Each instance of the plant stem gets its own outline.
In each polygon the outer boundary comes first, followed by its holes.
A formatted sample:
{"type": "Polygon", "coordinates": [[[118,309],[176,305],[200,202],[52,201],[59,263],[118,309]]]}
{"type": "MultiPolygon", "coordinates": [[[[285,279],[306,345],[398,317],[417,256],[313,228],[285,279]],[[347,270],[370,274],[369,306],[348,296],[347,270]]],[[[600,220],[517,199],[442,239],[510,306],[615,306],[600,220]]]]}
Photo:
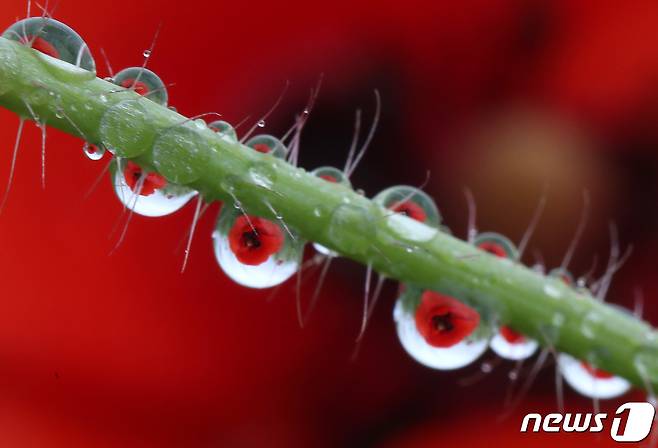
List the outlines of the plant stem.
{"type": "Polygon", "coordinates": [[[220,137],[203,125],[103,80],[81,73],[65,63],[57,62],[15,42],[0,38],[0,105],[27,119],[32,119],[27,103],[41,122],[82,138],[93,144],[106,146],[118,156],[130,158],[150,170],[158,171],[170,181],[199,190],[206,201],[238,199],[249,213],[275,219],[272,209],[305,239],[315,241],[346,257],[371,266],[386,277],[451,295],[476,307],[485,320],[508,325],[546,345],[588,361],[600,368],[626,378],[640,387],[658,388],[658,334],[647,324],[625,312],[598,302],[589,295],[580,293],[557,280],[543,276],[521,265],[487,254],[456,238],[399,215],[392,218],[386,210],[348,188],[327,182],[272,156],[249,150],[237,143],[220,137]]]}

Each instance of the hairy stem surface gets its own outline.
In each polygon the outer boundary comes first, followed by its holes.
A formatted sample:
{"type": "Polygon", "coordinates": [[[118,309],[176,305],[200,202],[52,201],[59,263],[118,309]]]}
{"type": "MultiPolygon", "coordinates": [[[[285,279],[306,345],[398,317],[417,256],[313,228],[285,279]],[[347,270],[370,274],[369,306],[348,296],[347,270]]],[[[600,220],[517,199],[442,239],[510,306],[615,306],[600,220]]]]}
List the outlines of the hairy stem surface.
{"type": "Polygon", "coordinates": [[[256,152],[219,136],[203,125],[130,92],[4,38],[0,38],[0,105],[27,119],[32,119],[31,110],[41,122],[82,138],[95,145],[104,145],[118,156],[132,159],[146,168],[160,173],[172,182],[199,190],[206,201],[238,199],[249,213],[275,219],[272,209],[305,239],[315,241],[342,255],[372,267],[386,277],[451,295],[476,307],[484,319],[507,325],[547,345],[568,353],[628,379],[642,388],[658,387],[658,335],[651,326],[616,308],[602,304],[587,294],[580,293],[557,280],[545,277],[519,264],[492,256],[458,239],[402,216],[391,217],[389,212],[348,188],[327,182],[272,156],[256,152]]]}

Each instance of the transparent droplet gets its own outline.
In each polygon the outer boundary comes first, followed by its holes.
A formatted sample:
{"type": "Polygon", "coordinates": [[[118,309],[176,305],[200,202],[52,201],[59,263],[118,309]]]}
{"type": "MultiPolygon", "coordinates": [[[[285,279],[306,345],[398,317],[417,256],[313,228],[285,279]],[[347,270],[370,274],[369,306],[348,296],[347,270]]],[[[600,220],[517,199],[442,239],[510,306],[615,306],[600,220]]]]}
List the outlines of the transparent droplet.
{"type": "Polygon", "coordinates": [[[101,147],[85,142],[83,145],[83,152],[88,159],[95,161],[102,159],[106,151],[104,147],[100,146],[101,147]]]}
{"type": "Polygon", "coordinates": [[[163,177],[153,173],[145,173],[135,162],[121,160],[119,170],[115,161],[113,161],[110,170],[115,192],[120,201],[129,209],[142,216],[159,217],[171,214],[179,210],[198,193],[194,190],[167,182],[163,177]]]}
{"type": "Polygon", "coordinates": [[[477,235],[473,244],[480,249],[498,257],[516,260],[518,255],[515,245],[506,237],[500,234],[493,232],[485,232],[477,235]]]}
{"type": "Polygon", "coordinates": [[[579,393],[590,398],[605,399],[615,398],[622,395],[628,391],[631,386],[629,382],[622,378],[597,369],[593,366],[583,361],[578,360],[567,354],[558,354],[558,365],[561,373],[569,385],[579,393]]]}
{"type": "Polygon", "coordinates": [[[432,227],[438,228],[441,222],[441,216],[434,201],[424,192],[417,188],[409,186],[400,185],[387,188],[376,195],[372,200],[375,202],[397,214],[409,217],[418,222],[420,222],[432,227]]]}
{"type": "Polygon", "coordinates": [[[245,214],[233,207],[222,207],[213,236],[214,251],[217,262],[226,275],[237,283],[250,288],[268,288],[281,284],[292,276],[299,268],[304,243],[297,238],[293,239],[280,222],[245,214]]]}
{"type": "MultiPolygon", "coordinates": [[[[323,166],[312,171],[311,174],[324,180],[327,182],[342,185],[351,189],[351,184],[348,178],[343,171],[333,167],[327,166],[323,166]]],[[[323,255],[335,257],[337,253],[317,243],[312,243],[315,250],[323,255]]],[[[317,207],[314,211],[315,216],[321,216],[321,210],[317,207]]]]}
{"type": "Polygon", "coordinates": [[[576,284],[573,276],[568,270],[561,268],[554,268],[549,272],[548,276],[554,278],[561,280],[564,283],[569,286],[572,286],[576,284]]]}
{"type": "Polygon", "coordinates": [[[537,341],[519,333],[506,326],[502,326],[496,333],[491,340],[490,345],[491,349],[500,357],[509,360],[520,360],[529,358],[535,353],[538,347],[537,341]]]}
{"type": "MultiPolygon", "coordinates": [[[[45,17],[34,17],[21,20],[13,24],[3,32],[2,37],[19,42],[29,46],[50,58],[63,61],[81,69],[86,73],[68,70],[65,65],[57,65],[54,72],[56,76],[58,71],[63,71],[62,75],[66,76],[66,70],[71,71],[70,75],[74,77],[78,74],[93,78],[95,74],[95,63],[87,45],[75,31],[66,25],[56,20],[45,17]]],[[[48,62],[52,61],[46,58],[48,62]]]]}
{"type": "Polygon", "coordinates": [[[374,202],[387,209],[384,216],[387,227],[399,237],[411,242],[424,242],[433,239],[438,233],[441,220],[440,214],[434,202],[426,193],[414,187],[401,185],[388,188],[379,193],[373,198],[374,202]]]}
{"type": "Polygon", "coordinates": [[[351,184],[349,180],[342,170],[333,167],[327,166],[323,166],[317,168],[311,172],[311,174],[324,180],[328,182],[343,185],[351,189],[351,184]]]}
{"type": "Polygon", "coordinates": [[[266,134],[261,134],[253,137],[246,142],[246,146],[247,146],[259,152],[272,155],[279,158],[284,158],[287,152],[286,148],[280,140],[273,136],[266,134]]]}
{"type": "Polygon", "coordinates": [[[261,128],[265,127],[265,123],[266,124],[264,120],[260,120],[257,122],[257,126],[261,128]]]}
{"type": "MultiPolygon", "coordinates": [[[[417,324],[417,314],[420,307],[413,297],[416,293],[408,289],[397,301],[394,310],[394,319],[396,323],[397,333],[402,346],[408,354],[418,362],[428,367],[440,370],[451,370],[464,367],[476,361],[487,349],[490,335],[485,325],[478,325],[475,331],[452,345],[445,347],[433,345],[422,335],[417,324]]],[[[436,325],[440,325],[440,320],[436,325]]]]}
{"type": "Polygon", "coordinates": [[[144,49],[143,56],[143,57],[148,58],[151,56],[151,50],[147,50],[149,49],[145,50],[144,49]]]}
{"type": "Polygon", "coordinates": [[[140,95],[160,105],[166,106],[168,101],[168,93],[164,83],[157,74],[150,70],[142,67],[129,67],[118,72],[115,76],[113,81],[116,85],[133,90],[140,95]]]}
{"type": "Polygon", "coordinates": [[[225,137],[234,142],[238,141],[237,133],[236,132],[232,125],[225,121],[221,120],[217,120],[208,124],[209,128],[214,131],[221,137],[225,137]]]}
{"type": "Polygon", "coordinates": [[[341,204],[332,211],[329,224],[327,231],[327,236],[333,246],[343,253],[365,255],[371,248],[371,241],[375,239],[377,232],[377,228],[372,214],[368,208],[350,204],[341,204]],[[363,238],[366,234],[371,238],[363,238]]]}

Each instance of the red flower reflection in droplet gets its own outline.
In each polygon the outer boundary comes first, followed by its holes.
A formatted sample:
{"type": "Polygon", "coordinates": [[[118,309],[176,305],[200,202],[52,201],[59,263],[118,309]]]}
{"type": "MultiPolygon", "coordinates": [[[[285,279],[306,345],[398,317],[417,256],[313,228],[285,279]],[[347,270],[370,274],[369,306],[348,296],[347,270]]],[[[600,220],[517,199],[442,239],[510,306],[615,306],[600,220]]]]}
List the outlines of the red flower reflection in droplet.
{"type": "MultiPolygon", "coordinates": [[[[148,173],[143,180],[139,193],[140,196],[148,196],[152,194],[157,190],[166,186],[167,182],[164,177],[156,173],[148,173]]],[[[128,161],[123,172],[126,184],[128,185],[133,192],[136,192],[140,179],[143,175],[143,171],[141,167],[133,162],[128,161]]]]}
{"type": "Polygon", "coordinates": [[[507,326],[501,326],[499,330],[501,335],[508,343],[513,344],[518,344],[522,343],[526,341],[526,339],[524,335],[514,330],[507,326]]]}
{"type": "Polygon", "coordinates": [[[281,248],[284,242],[284,236],[280,227],[268,220],[258,217],[242,215],[238,217],[229,232],[228,237],[231,250],[239,261],[244,264],[253,266],[262,264],[272,255],[278,252],[281,248]]]}
{"type": "Polygon", "coordinates": [[[121,82],[121,86],[128,89],[132,89],[138,94],[142,96],[147,95],[150,91],[148,85],[141,81],[137,80],[130,78],[132,79],[126,79],[121,82]]]}
{"type": "Polygon", "coordinates": [[[397,202],[389,207],[394,212],[403,214],[411,218],[421,222],[426,222],[427,216],[423,208],[415,202],[409,200],[402,202],[397,202]]]}
{"type": "Polygon", "coordinates": [[[337,179],[333,176],[331,175],[326,174],[318,176],[326,181],[333,183],[337,183],[337,179]]]}
{"type": "Polygon", "coordinates": [[[270,146],[264,143],[257,143],[252,146],[254,150],[255,150],[261,153],[269,153],[271,150],[270,146]]]}
{"type": "Polygon", "coordinates": [[[40,37],[29,36],[27,37],[21,37],[20,41],[22,45],[29,45],[31,41],[31,47],[36,50],[49,56],[60,59],[60,54],[54,46],[44,39],[40,37]]]}
{"type": "Polygon", "coordinates": [[[507,257],[507,253],[503,247],[499,244],[492,242],[484,242],[480,244],[479,243],[478,247],[483,250],[498,257],[505,258],[507,257]]]}
{"type": "Polygon", "coordinates": [[[479,312],[451,297],[442,295],[432,291],[426,291],[422,296],[415,315],[416,327],[427,343],[435,347],[447,348],[453,346],[472,334],[479,324],[480,320],[479,312]]]}
{"type": "Polygon", "coordinates": [[[581,366],[592,376],[598,379],[609,379],[613,377],[614,375],[605,371],[602,370],[594,367],[588,363],[583,361],[581,361],[581,366]]]}

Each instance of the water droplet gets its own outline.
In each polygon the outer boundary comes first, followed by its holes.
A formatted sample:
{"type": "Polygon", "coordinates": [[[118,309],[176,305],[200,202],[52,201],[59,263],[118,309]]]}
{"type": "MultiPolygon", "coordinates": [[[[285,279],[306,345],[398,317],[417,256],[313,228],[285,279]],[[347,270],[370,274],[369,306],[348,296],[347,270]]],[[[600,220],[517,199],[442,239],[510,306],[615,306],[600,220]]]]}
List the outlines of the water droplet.
{"type": "Polygon", "coordinates": [[[213,235],[215,258],[226,275],[241,285],[253,288],[268,288],[281,284],[292,276],[299,268],[304,243],[298,238],[292,239],[280,223],[251,215],[244,215],[241,211],[231,207],[222,207],[213,235]]]}
{"type": "Polygon", "coordinates": [[[311,174],[324,180],[327,182],[332,183],[343,185],[351,189],[351,184],[349,180],[342,170],[333,167],[327,166],[323,166],[317,168],[311,172],[311,174]]]}
{"type": "Polygon", "coordinates": [[[148,58],[151,56],[151,50],[147,50],[149,49],[145,50],[144,49],[143,56],[143,57],[148,58]]]}
{"type": "Polygon", "coordinates": [[[167,182],[160,176],[154,173],[146,173],[137,165],[132,162],[121,160],[121,169],[117,169],[116,161],[112,161],[111,172],[115,193],[121,202],[129,209],[142,216],[157,217],[168,215],[177,211],[190,201],[197,193],[196,191],[167,182]],[[136,191],[140,183],[142,177],[140,195],[136,191]]]}
{"type": "Polygon", "coordinates": [[[599,328],[597,327],[605,327],[603,317],[599,312],[595,311],[589,311],[584,317],[581,324],[581,330],[584,336],[589,339],[595,339],[599,328]]]}
{"type": "Polygon", "coordinates": [[[502,326],[496,333],[491,340],[490,345],[491,349],[500,357],[509,360],[522,360],[531,357],[536,351],[538,347],[537,341],[527,337],[517,332],[506,326],[502,326]]]}
{"type": "Polygon", "coordinates": [[[221,137],[229,140],[232,142],[237,142],[238,140],[237,134],[235,130],[232,125],[225,121],[221,120],[217,120],[208,124],[209,128],[214,131],[221,137]]]}
{"type": "Polygon", "coordinates": [[[106,110],[101,119],[100,128],[101,143],[111,152],[121,157],[128,158],[134,158],[149,150],[152,146],[155,138],[155,132],[150,124],[148,112],[141,100],[126,100],[118,103],[106,110]]]}
{"type": "Polygon", "coordinates": [[[389,210],[390,217],[397,216],[404,216],[423,224],[434,228],[438,228],[441,222],[441,216],[434,202],[426,193],[419,189],[414,187],[402,185],[398,185],[386,189],[377,194],[373,199],[374,202],[389,210]]]}
{"type": "Polygon", "coordinates": [[[554,298],[555,299],[561,299],[562,297],[562,293],[555,284],[554,284],[550,281],[547,280],[543,288],[544,293],[550,297],[554,298]]]}
{"type": "Polygon", "coordinates": [[[167,129],[158,136],[153,146],[153,162],[158,171],[170,181],[180,185],[185,185],[196,181],[207,168],[209,161],[213,156],[215,150],[190,122],[183,125],[179,125],[167,129]]]}
{"type": "Polygon", "coordinates": [[[102,159],[106,151],[101,145],[101,147],[85,142],[83,145],[83,152],[88,159],[95,161],[102,159]]]}
{"type": "Polygon", "coordinates": [[[55,112],[55,117],[59,119],[63,119],[64,117],[64,115],[61,109],[57,109],[55,112]]]}
{"type": "Polygon", "coordinates": [[[318,243],[313,243],[313,248],[319,253],[326,256],[333,257],[337,257],[338,255],[337,253],[333,251],[318,243]]]}
{"type": "Polygon", "coordinates": [[[100,94],[99,96],[99,100],[103,103],[107,103],[108,101],[108,99],[106,95],[104,94],[100,94]]]}
{"type": "Polygon", "coordinates": [[[168,93],[164,83],[157,74],[150,70],[142,67],[129,67],[118,72],[114,78],[114,84],[132,90],[138,94],[162,106],[166,106],[168,101],[168,93]]]}
{"type": "Polygon", "coordinates": [[[483,362],[480,367],[480,370],[484,373],[490,373],[493,369],[493,367],[491,363],[487,362],[483,362]]]}
{"type": "Polygon", "coordinates": [[[246,142],[246,146],[247,146],[261,153],[273,155],[275,157],[280,158],[284,158],[287,152],[286,148],[280,140],[273,136],[266,134],[261,134],[253,137],[246,142]]]}
{"type": "Polygon", "coordinates": [[[605,399],[615,398],[627,392],[630,388],[630,383],[621,377],[615,376],[599,370],[588,364],[572,357],[566,354],[559,354],[557,360],[560,371],[568,384],[579,393],[590,398],[605,399]]]}
{"type": "Polygon", "coordinates": [[[428,321],[422,317],[418,317],[420,304],[408,304],[409,296],[404,295],[397,300],[394,311],[394,318],[399,339],[406,352],[418,362],[428,367],[440,370],[451,370],[461,368],[472,363],[480,357],[487,349],[489,336],[488,332],[484,330],[483,325],[479,325],[477,329],[465,337],[453,338],[448,333],[447,337],[452,339],[445,344],[437,343],[432,337],[438,334],[443,337],[440,333],[451,331],[454,327],[447,325],[441,327],[443,323],[440,316],[430,316],[429,323],[435,327],[429,340],[419,331],[418,322],[428,321]]]}
{"type": "Polygon", "coordinates": [[[502,259],[509,260],[516,260],[518,257],[518,252],[514,244],[505,236],[495,232],[484,232],[477,235],[474,240],[473,244],[480,249],[502,259]]]}
{"type": "Polygon", "coordinates": [[[376,226],[371,213],[365,207],[349,204],[341,204],[335,208],[331,215],[330,222],[327,230],[328,238],[337,249],[341,252],[351,254],[366,254],[370,248],[371,242],[375,239],[376,231],[376,226]]]}
{"type": "Polygon", "coordinates": [[[261,128],[265,127],[265,123],[266,124],[264,120],[260,120],[257,122],[257,126],[261,128]]]}
{"type": "Polygon", "coordinates": [[[37,51],[40,58],[45,64],[46,68],[54,75],[64,81],[87,80],[95,78],[95,63],[87,45],[75,31],[63,23],[47,17],[34,17],[21,20],[13,24],[3,32],[2,37],[19,42],[24,45],[30,46],[37,51]]]}
{"type": "Polygon", "coordinates": [[[508,376],[508,378],[512,381],[516,381],[518,378],[518,372],[516,369],[514,370],[509,371],[508,376]]]}

